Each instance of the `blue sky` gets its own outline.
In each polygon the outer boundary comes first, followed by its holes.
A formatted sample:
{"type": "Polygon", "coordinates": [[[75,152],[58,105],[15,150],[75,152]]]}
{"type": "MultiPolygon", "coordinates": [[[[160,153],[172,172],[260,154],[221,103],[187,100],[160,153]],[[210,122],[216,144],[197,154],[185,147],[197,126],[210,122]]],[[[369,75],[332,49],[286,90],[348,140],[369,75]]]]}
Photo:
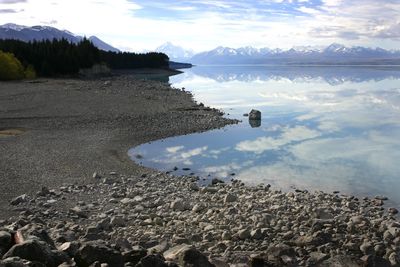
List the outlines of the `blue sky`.
{"type": "Polygon", "coordinates": [[[393,49],[400,48],[400,0],[257,0],[253,1],[239,0],[224,1],[220,0],[157,0],[153,1],[139,0],[0,0],[0,23],[14,23],[26,25],[49,25],[83,35],[95,35],[123,50],[138,51],[154,48],[167,41],[198,51],[212,49],[220,45],[234,47],[249,46],[278,48],[289,48],[293,46],[312,45],[327,45],[334,42],[350,45],[378,46],[393,49]]]}

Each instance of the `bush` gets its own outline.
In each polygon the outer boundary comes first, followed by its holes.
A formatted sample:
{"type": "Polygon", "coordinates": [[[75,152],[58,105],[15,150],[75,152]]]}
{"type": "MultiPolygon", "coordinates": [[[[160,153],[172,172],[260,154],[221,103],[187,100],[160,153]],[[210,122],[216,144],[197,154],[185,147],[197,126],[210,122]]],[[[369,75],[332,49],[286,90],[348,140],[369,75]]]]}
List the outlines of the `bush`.
{"type": "Polygon", "coordinates": [[[21,63],[13,54],[0,51],[0,80],[16,80],[23,79],[25,76],[23,65],[21,63]]]}
{"type": "Polygon", "coordinates": [[[33,66],[32,65],[28,65],[24,72],[26,80],[27,79],[35,79],[36,77],[36,72],[33,66]]]}

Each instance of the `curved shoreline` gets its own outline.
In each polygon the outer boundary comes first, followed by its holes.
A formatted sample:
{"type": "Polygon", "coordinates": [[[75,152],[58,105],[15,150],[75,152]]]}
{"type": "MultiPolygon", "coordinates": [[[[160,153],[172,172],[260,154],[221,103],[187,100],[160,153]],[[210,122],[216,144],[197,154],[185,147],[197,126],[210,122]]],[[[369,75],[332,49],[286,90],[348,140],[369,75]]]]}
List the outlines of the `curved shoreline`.
{"type": "MultiPolygon", "coordinates": [[[[27,81],[19,82],[0,82],[0,124],[3,129],[25,128],[26,132],[21,135],[0,138],[0,179],[2,183],[0,190],[0,220],[8,215],[8,202],[14,197],[24,193],[34,193],[43,186],[56,187],[65,183],[88,184],[93,172],[106,173],[112,170],[139,175],[148,170],[132,162],[126,154],[129,148],[151,141],[168,137],[209,130],[222,127],[234,121],[223,118],[217,110],[205,108],[196,104],[190,94],[173,88],[162,82],[136,79],[141,78],[147,71],[138,71],[138,75],[124,75],[93,80],[59,79],[38,80],[33,83],[27,81]]],[[[154,76],[166,75],[165,71],[155,71],[154,76]]]]}
{"type": "Polygon", "coordinates": [[[182,265],[202,262],[206,266],[303,266],[400,266],[400,223],[394,215],[396,211],[383,208],[384,199],[361,199],[351,196],[297,190],[293,192],[283,193],[264,185],[246,186],[239,181],[227,185],[216,180],[209,186],[199,188],[196,177],[178,177],[139,166],[133,163],[124,152],[130,147],[156,139],[212,129],[234,122],[223,118],[219,112],[195,104],[190,94],[175,90],[162,83],[133,80],[128,75],[105,80],[51,80],[41,83],[0,83],[0,122],[10,129],[20,127],[28,130],[23,134],[0,139],[0,176],[4,185],[1,193],[9,198],[2,198],[0,224],[2,240],[10,238],[6,245],[0,243],[0,257],[18,256],[32,261],[32,255],[21,255],[16,247],[33,246],[45,252],[40,259],[46,266],[76,266],[88,266],[96,261],[113,266],[134,266],[139,262],[144,267],[146,261],[158,262],[162,267],[166,260],[182,265]]]}

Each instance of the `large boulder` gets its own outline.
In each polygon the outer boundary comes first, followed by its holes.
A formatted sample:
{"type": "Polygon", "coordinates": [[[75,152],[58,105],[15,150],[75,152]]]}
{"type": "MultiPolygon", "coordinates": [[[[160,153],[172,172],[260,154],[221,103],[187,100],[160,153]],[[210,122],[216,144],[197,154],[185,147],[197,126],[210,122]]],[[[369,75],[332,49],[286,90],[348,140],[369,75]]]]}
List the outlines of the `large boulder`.
{"type": "Polygon", "coordinates": [[[139,263],[134,266],[136,267],[168,267],[168,266],[165,262],[165,260],[161,255],[157,254],[151,254],[153,255],[149,255],[141,259],[139,263]]]}
{"type": "Polygon", "coordinates": [[[172,248],[165,252],[164,251],[164,256],[166,260],[168,260],[178,262],[179,266],[183,266],[184,267],[188,266],[195,267],[213,267],[214,265],[209,262],[208,258],[192,246],[186,244],[182,244],[172,248]]]}
{"type": "Polygon", "coordinates": [[[64,262],[69,260],[69,257],[64,253],[57,251],[52,251],[50,246],[44,242],[36,240],[27,240],[27,241],[14,245],[3,257],[3,259],[14,257],[19,257],[23,259],[35,262],[39,262],[49,267],[55,267],[64,262]]]}
{"type": "Polygon", "coordinates": [[[113,249],[102,242],[98,241],[91,241],[83,244],[74,257],[75,261],[79,267],[87,267],[95,262],[106,263],[111,267],[124,267],[124,262],[122,254],[118,251],[113,249]]]}
{"type": "Polygon", "coordinates": [[[259,110],[255,110],[253,108],[249,114],[249,120],[261,120],[261,112],[259,110]]]}

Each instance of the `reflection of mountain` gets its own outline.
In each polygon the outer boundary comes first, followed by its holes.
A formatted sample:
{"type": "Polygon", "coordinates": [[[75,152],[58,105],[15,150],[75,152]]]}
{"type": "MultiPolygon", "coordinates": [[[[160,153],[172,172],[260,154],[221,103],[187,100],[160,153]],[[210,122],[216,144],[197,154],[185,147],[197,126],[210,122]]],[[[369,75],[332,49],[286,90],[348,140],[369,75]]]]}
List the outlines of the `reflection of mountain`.
{"type": "Polygon", "coordinates": [[[237,80],[240,81],[249,82],[259,80],[265,81],[270,80],[274,80],[287,79],[293,81],[312,81],[321,80],[333,85],[337,85],[346,82],[353,82],[358,83],[366,81],[378,81],[389,78],[394,79],[400,79],[400,67],[343,67],[328,67],[324,66],[314,67],[310,67],[262,66],[218,66],[213,67],[207,66],[199,66],[191,69],[191,72],[196,75],[213,79],[219,82],[224,82],[237,80]]]}

